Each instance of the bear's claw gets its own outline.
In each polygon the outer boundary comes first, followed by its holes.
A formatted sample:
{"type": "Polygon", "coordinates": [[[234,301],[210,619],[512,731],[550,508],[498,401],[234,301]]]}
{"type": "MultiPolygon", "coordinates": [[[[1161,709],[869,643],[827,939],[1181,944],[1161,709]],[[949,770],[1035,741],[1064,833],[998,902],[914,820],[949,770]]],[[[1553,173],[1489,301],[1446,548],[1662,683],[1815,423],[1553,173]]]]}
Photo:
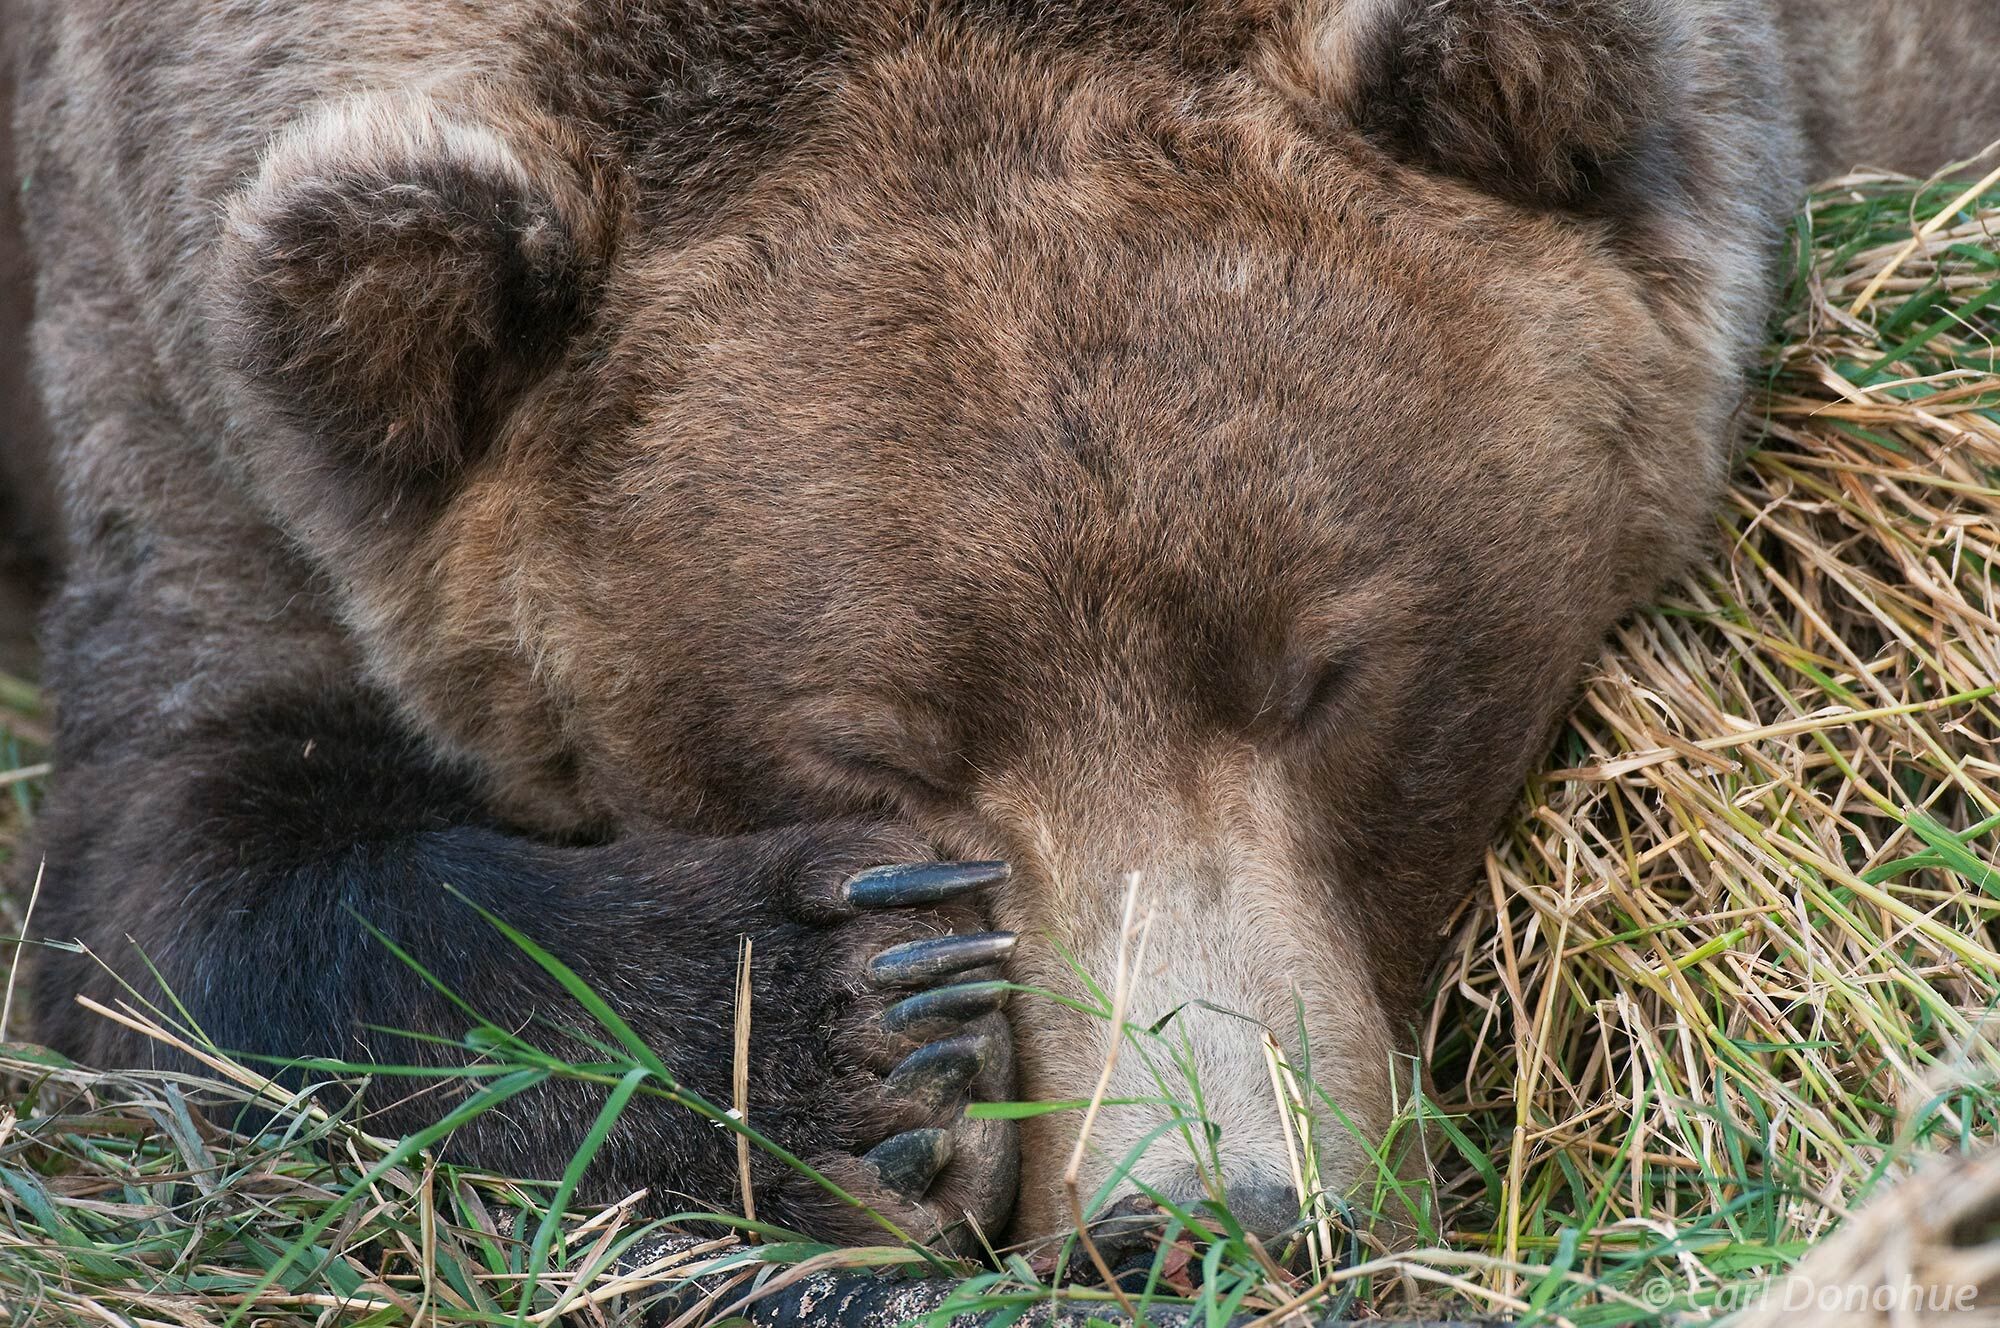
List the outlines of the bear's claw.
{"type": "Polygon", "coordinates": [[[912,1042],[926,1042],[952,1035],[963,1025],[997,1010],[1006,1002],[1010,989],[1004,981],[990,980],[963,983],[922,992],[902,999],[881,1014],[880,1023],[884,1031],[912,1042]]]}
{"type": "Polygon", "coordinates": [[[864,870],[847,881],[843,890],[848,903],[859,908],[897,908],[936,904],[954,896],[1008,880],[1012,870],[1007,863],[1000,861],[895,864],[864,870]]]}
{"type": "Polygon", "coordinates": [[[935,1128],[918,1128],[894,1135],[865,1154],[861,1159],[885,1185],[907,1198],[920,1199],[952,1158],[954,1147],[951,1131],[935,1128]]]}
{"type": "Polygon", "coordinates": [[[948,936],[910,942],[884,949],[867,962],[867,974],[870,980],[880,986],[906,986],[923,984],[948,975],[997,963],[1011,953],[1017,942],[1016,934],[1005,932],[990,932],[961,936],[948,936]]]}
{"type": "MultiPolygon", "coordinates": [[[[829,928],[836,944],[830,976],[843,1007],[837,1034],[855,1073],[836,1089],[845,1096],[847,1152],[820,1156],[814,1165],[864,1207],[918,1238],[962,1250],[979,1248],[983,1233],[1003,1228],[1018,1186],[1018,1132],[1015,1121],[968,1117],[968,1101],[1009,1101],[1015,1084],[1012,1036],[1004,1010],[1011,991],[999,972],[1018,942],[1012,932],[982,931],[980,891],[1009,880],[1009,864],[997,861],[922,861],[917,846],[877,833],[869,847],[880,866],[819,876],[803,896],[807,920],[829,928]]],[[[872,1219],[851,1221],[845,1237],[864,1241],[879,1236],[872,1219]]],[[[868,861],[852,848],[842,855],[847,862],[868,861]]]]}
{"type": "Polygon", "coordinates": [[[908,1111],[921,1118],[932,1118],[962,1097],[985,1068],[992,1054],[991,1039],[978,1035],[964,1035],[928,1045],[910,1054],[885,1080],[885,1089],[891,1097],[900,1100],[908,1111]]]}

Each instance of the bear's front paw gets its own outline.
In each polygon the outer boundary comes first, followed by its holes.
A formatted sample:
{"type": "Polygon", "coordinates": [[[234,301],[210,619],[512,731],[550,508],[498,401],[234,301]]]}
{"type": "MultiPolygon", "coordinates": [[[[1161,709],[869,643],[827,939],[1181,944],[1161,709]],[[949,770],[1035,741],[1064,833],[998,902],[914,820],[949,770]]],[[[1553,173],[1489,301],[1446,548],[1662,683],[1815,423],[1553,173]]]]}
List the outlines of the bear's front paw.
{"type": "MultiPolygon", "coordinates": [[[[997,1235],[1012,1210],[1019,1170],[1015,1123],[966,1118],[968,1101],[1010,1099],[1015,1078],[1011,1033],[1002,1009],[1008,993],[998,968],[1015,946],[1013,934],[982,930],[970,897],[1008,877],[1003,862],[917,862],[868,869],[848,879],[839,893],[849,918],[837,928],[841,983],[850,995],[833,1031],[848,1068],[836,1096],[852,1150],[807,1159],[828,1179],[913,1237],[971,1251],[997,1235]]],[[[880,1241],[887,1233],[862,1211],[824,1208],[825,1198],[794,1193],[793,1202],[815,1209],[813,1227],[843,1239],[880,1241]]]]}

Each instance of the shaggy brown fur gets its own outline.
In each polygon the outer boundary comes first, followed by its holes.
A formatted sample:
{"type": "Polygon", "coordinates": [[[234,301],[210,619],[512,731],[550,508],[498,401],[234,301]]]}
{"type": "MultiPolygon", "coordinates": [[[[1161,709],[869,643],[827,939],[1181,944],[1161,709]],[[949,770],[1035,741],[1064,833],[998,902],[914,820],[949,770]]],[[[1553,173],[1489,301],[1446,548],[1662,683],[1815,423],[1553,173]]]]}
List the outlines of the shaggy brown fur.
{"type": "MultiPolygon", "coordinates": [[[[43,921],[142,984],[131,936],[217,1041],[271,1054],[426,1055],[371,1024],[457,1035],[465,1020],[370,940],[363,915],[511,1028],[575,1016],[439,883],[518,922],[596,983],[688,1082],[723,1096],[737,936],[756,939],[753,1119],[919,1228],[1002,1216],[1013,1185],[1005,1132],[966,1133],[937,1187],[915,1199],[877,1183],[854,1155],[902,1127],[953,1124],[956,1096],[920,1107],[881,1076],[900,1053],[858,968],[886,942],[980,923],[965,903],[857,915],[833,888],[857,867],[937,852],[1012,862],[989,921],[1023,935],[1012,976],[1075,993],[1063,953],[1105,975],[1129,872],[1160,910],[1133,1013],[1186,1039],[1234,1196],[1281,1222],[1289,1197],[1255,1030],[1269,1026],[1365,1130],[1381,1129],[1438,930],[1604,628],[1697,550],[1726,468],[1741,372],[1764,319],[1775,244],[1807,174],[1853,153],[1925,167],[2000,135],[2000,15],[1902,27],[1926,0],[1791,12],[1766,0],[1047,0],[689,0],[321,0],[298,4],[31,2],[19,118],[39,292],[35,359],[56,430],[72,553],[47,647],[62,720],[43,921]],[[1823,90],[1854,78],[1875,21],[1949,86],[1950,117],[1895,119],[1823,90]]],[[[727,1136],[642,1098],[592,1175],[593,1192],[731,1197],[727,1136]]],[[[495,1166],[557,1169],[596,1108],[594,1091],[551,1083],[461,1133],[454,1148],[495,1166]]],[[[1107,1046],[1103,1024],[1027,998],[1011,1010],[1028,1094],[1085,1097],[1107,1046]]],[[[152,1055],[68,1003],[117,990],[95,961],[52,951],[37,987],[45,1036],[100,1061],[152,1055]]],[[[1057,1225],[1064,1117],[1028,1135],[1019,1226],[1057,1225]]],[[[865,1229],[767,1166],[762,1212],[838,1235],[865,1229]]],[[[1208,1184],[1171,1140],[1138,1174],[1190,1200],[1208,1184]]],[[[1104,1122],[1097,1176],[1157,1124],[1143,1110],[1104,1122]]],[[[1335,1183],[1369,1173],[1360,1144],[1332,1144],[1335,1183]]],[[[1128,1056],[1119,1096],[1157,1091],[1128,1056]]]]}
{"type": "MultiPolygon", "coordinates": [[[[32,673],[34,653],[31,635],[35,605],[42,587],[55,524],[39,409],[28,381],[28,359],[23,351],[31,318],[32,280],[20,232],[11,135],[0,131],[0,670],[22,675],[32,673]]],[[[13,102],[12,66],[0,41],[0,108],[13,102]]]]}

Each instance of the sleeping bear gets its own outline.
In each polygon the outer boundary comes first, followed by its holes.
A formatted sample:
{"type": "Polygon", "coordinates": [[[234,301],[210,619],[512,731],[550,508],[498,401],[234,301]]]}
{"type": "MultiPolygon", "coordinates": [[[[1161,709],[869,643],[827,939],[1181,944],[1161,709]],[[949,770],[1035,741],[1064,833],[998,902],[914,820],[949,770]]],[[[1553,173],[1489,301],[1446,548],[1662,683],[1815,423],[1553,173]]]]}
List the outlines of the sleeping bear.
{"type": "MultiPolygon", "coordinates": [[[[730,1102],[739,953],[750,942],[749,1120],[909,1232],[949,1240],[1060,1228],[1073,1114],[1011,1124],[965,1118],[968,1099],[1090,1097],[1114,1037],[1082,978],[1116,968],[1130,881],[1152,915],[1127,1017],[1181,1048],[1214,1149],[1191,1157],[1140,1057],[1121,1057],[1082,1174],[1085,1195],[1154,1135],[1123,1188],[1226,1201],[1254,1229],[1297,1215],[1265,1036],[1325,1090],[1324,1184],[1371,1176],[1442,929],[1606,628],[1701,549],[1729,462],[1742,375],[1762,335],[1783,228],[1810,174],[1859,161],[1930,171],[2000,137],[2000,10],[1945,0],[310,0],[10,0],[21,199],[36,283],[31,348],[61,498],[63,579],[43,628],[59,727],[37,927],[50,940],[34,982],[40,1036],[95,1064],[172,1061],[74,999],[173,998],[204,1037],[245,1054],[421,1064],[477,1055],[453,991],[501,1027],[583,1055],[585,1012],[480,911],[514,925],[595,988],[685,1085],[730,1102]]],[[[734,1137],[681,1107],[639,1096],[594,1163],[585,1197],[728,1204],[738,1192],[734,1137]]],[[[594,1084],[555,1078],[456,1131],[449,1155],[519,1174],[558,1174],[604,1100],[594,1084]]],[[[876,1231],[868,1217],[761,1153],[751,1171],[760,1216],[835,1240],[876,1231]]],[[[384,1129],[435,1121],[457,1098],[381,1076],[366,1091],[384,1129]]]]}

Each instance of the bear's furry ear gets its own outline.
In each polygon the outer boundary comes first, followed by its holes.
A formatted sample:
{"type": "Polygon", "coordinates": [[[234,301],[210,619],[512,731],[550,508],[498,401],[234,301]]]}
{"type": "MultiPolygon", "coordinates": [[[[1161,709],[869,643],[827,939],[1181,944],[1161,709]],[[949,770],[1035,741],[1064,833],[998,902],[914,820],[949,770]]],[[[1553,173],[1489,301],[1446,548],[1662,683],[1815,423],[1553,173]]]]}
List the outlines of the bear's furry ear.
{"type": "Polygon", "coordinates": [[[594,166],[584,146],[544,117],[516,108],[443,103],[422,93],[365,96],[328,106],[272,141],[251,184],[230,200],[218,271],[221,310],[235,365],[265,405],[351,462],[384,467],[403,475],[456,471],[536,372],[550,362],[588,313],[613,250],[623,213],[615,187],[594,166]]]}
{"type": "Polygon", "coordinates": [[[1637,164],[1659,136],[1680,76],[1681,32],[1664,0],[1321,0],[1304,8],[1276,70],[1299,93],[1339,116],[1399,159],[1469,181],[1499,196],[1557,206],[1576,206],[1607,190],[1621,169],[1637,164]]]}

